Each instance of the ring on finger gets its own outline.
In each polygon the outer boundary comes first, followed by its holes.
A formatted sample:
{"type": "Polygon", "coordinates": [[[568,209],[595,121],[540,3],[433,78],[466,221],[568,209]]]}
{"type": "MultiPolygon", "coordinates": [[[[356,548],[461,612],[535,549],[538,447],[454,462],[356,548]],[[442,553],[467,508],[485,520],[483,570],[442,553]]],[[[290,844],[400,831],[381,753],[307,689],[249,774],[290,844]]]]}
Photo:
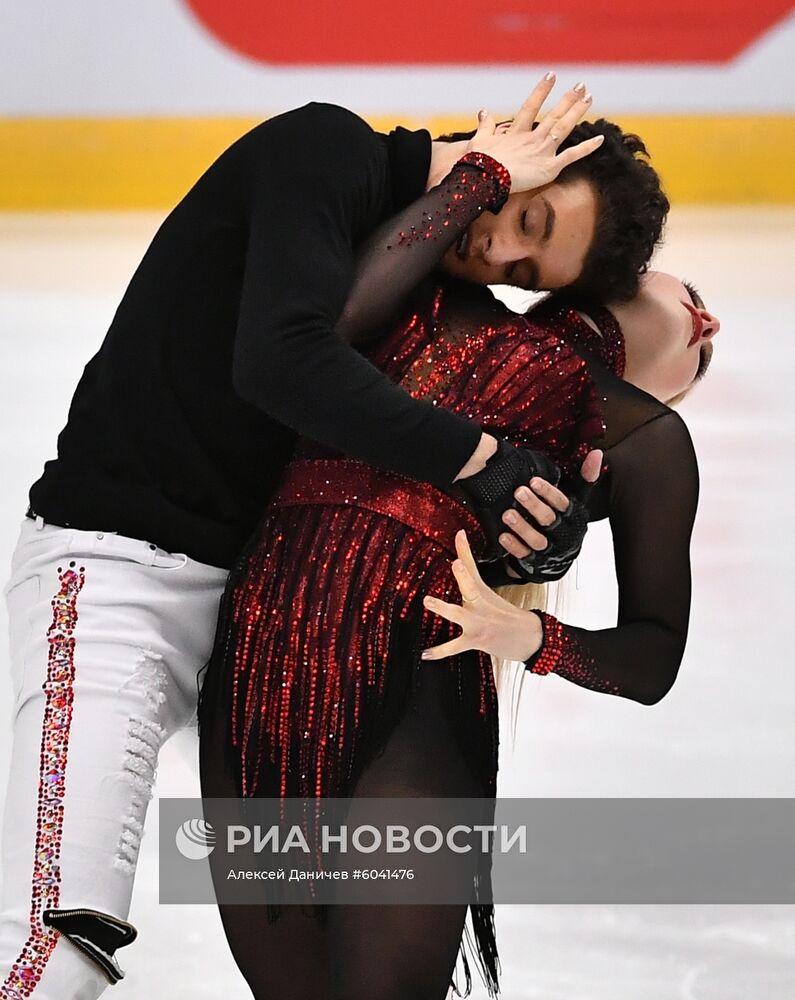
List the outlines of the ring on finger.
{"type": "Polygon", "coordinates": [[[556,142],[560,141],[560,137],[556,134],[551,132],[549,134],[551,139],[556,142]]]}
{"type": "Polygon", "coordinates": [[[462,599],[463,603],[472,603],[477,600],[478,600],[480,595],[476,595],[476,596],[471,598],[463,597],[462,599]]]}

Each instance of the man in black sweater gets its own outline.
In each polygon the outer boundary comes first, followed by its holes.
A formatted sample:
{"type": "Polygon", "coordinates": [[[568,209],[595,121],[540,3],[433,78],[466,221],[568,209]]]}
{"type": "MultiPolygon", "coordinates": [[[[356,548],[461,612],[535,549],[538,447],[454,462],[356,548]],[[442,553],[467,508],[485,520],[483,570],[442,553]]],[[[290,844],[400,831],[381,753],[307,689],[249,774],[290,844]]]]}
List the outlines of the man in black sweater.
{"type": "MultiPolygon", "coordinates": [[[[424,130],[376,134],[356,115],[337,107],[315,103],[270,120],[243,136],[214,163],[162,224],[131,281],[106,337],[78,384],[54,459],[33,486],[6,593],[11,621],[15,735],[3,852],[5,891],[0,935],[1,995],[92,998],[123,975],[113,953],[136,936],[127,916],[140,840],[160,745],[195,714],[196,676],[209,654],[225,575],[272,494],[298,435],[308,436],[349,455],[444,488],[482,475],[499,443],[467,418],[409,396],[336,334],[353,278],[356,248],[378,224],[444,179],[457,161],[469,182],[483,186],[483,213],[473,225],[450,208],[444,266],[461,277],[551,287],[574,283],[593,270],[602,241],[600,187],[555,184],[557,174],[599,153],[600,135],[561,148],[591,102],[583,87],[573,88],[535,131],[531,127],[555,80],[548,75],[505,130],[484,113],[473,137],[435,144],[424,130]]],[[[618,270],[626,279],[646,263],[628,253],[618,270]]]]}
{"type": "MultiPolygon", "coordinates": [[[[331,105],[311,104],[263,123],[241,138],[216,161],[164,221],[132,279],[100,350],[87,366],[73,398],[67,425],[58,439],[58,454],[30,490],[31,509],[50,523],[143,538],[212,566],[228,568],[264,509],[299,433],[366,461],[442,487],[483,467],[497,443],[466,418],[411,398],[334,333],[351,284],[357,244],[380,223],[443,178],[462,153],[461,144],[432,143],[428,132],[398,129],[382,137],[353,113],[331,105]]],[[[546,288],[572,283],[593,229],[591,206],[579,201],[558,211],[559,245],[539,247],[546,288]]],[[[509,164],[513,200],[550,169],[540,156],[510,148],[511,135],[490,136],[490,148],[509,164]]],[[[523,265],[531,238],[517,238],[506,259],[483,274],[483,254],[447,255],[460,276],[472,271],[482,283],[497,281],[509,262],[523,265]]],[[[570,91],[576,115],[589,105],[570,91]]]]}

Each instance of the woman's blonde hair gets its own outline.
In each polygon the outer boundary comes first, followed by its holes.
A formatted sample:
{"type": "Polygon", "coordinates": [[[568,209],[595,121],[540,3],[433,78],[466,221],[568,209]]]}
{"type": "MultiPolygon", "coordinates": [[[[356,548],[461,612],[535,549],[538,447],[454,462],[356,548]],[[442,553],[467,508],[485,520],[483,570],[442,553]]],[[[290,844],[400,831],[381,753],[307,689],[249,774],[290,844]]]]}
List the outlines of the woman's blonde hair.
{"type": "MultiPolygon", "coordinates": [[[[491,658],[498,697],[501,702],[507,695],[511,720],[511,732],[515,740],[519,701],[526,671],[524,664],[520,661],[511,661],[493,655],[491,658]]],[[[492,588],[497,595],[521,610],[546,610],[548,597],[546,584],[516,583],[492,588]]]]}

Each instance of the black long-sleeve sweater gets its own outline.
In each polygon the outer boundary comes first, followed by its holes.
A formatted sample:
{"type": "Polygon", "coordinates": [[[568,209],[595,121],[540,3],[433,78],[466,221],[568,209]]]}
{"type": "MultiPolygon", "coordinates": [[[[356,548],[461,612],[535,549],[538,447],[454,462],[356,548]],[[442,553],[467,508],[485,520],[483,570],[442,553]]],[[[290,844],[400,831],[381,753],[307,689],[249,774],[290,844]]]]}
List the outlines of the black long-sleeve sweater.
{"type": "Polygon", "coordinates": [[[379,223],[420,196],[428,179],[431,145],[429,132],[401,129],[381,136],[354,114],[336,106],[313,103],[258,125],[222,154],[164,221],[132,278],[99,351],[86,366],[71,403],[67,425],[58,437],[58,454],[30,490],[31,507],[51,523],[91,530],[119,531],[215,566],[229,567],[258,520],[300,433],[360,459],[442,487],[448,487],[478,445],[481,427],[452,412],[410,397],[339,336],[335,329],[353,279],[356,247],[379,223]]]}

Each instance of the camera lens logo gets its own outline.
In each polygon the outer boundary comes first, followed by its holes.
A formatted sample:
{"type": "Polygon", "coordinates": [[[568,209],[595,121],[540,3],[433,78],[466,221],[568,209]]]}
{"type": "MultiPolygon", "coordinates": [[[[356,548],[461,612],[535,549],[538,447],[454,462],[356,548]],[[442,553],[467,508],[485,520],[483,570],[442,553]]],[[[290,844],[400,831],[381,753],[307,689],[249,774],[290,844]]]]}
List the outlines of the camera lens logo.
{"type": "Polygon", "coordinates": [[[216,835],[211,825],[202,819],[192,819],[183,823],[177,830],[175,838],[177,848],[184,857],[190,860],[201,860],[207,858],[216,846],[216,835]]]}

